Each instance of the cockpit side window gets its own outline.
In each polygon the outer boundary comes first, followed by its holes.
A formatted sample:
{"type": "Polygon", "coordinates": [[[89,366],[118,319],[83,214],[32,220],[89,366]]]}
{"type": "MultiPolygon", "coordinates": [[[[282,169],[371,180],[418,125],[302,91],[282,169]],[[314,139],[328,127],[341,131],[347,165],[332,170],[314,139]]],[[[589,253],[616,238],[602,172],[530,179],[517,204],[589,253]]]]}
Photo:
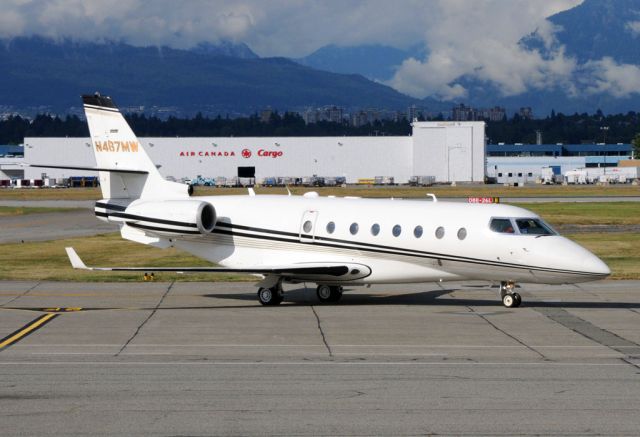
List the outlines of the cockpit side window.
{"type": "Polygon", "coordinates": [[[495,218],[491,220],[490,229],[495,232],[501,233],[514,234],[515,232],[513,225],[510,219],[506,218],[495,218]]]}
{"type": "Polygon", "coordinates": [[[555,235],[556,233],[547,225],[541,220],[533,218],[527,218],[523,219],[515,219],[516,223],[521,234],[526,235],[555,235]]]}

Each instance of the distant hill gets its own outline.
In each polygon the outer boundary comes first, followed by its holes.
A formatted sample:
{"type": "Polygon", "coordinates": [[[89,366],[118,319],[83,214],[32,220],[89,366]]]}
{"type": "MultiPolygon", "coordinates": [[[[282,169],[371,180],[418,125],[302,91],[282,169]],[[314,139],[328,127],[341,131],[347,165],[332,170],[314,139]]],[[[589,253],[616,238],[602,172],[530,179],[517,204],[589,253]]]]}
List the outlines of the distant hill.
{"type": "Polygon", "coordinates": [[[245,59],[256,59],[260,57],[252,51],[245,43],[235,43],[228,41],[221,41],[220,43],[214,44],[206,42],[201,43],[189,50],[194,53],[215,56],[227,56],[245,59]]]}
{"type": "Polygon", "coordinates": [[[325,46],[305,57],[297,59],[294,61],[317,69],[346,74],[360,74],[370,79],[386,81],[392,78],[397,68],[405,60],[412,57],[419,59],[424,59],[426,50],[423,44],[419,44],[407,50],[403,50],[383,45],[366,45],[343,47],[332,45],[325,46]]]}
{"type": "MultiPolygon", "coordinates": [[[[514,96],[500,97],[500,91],[495,85],[470,78],[459,78],[458,82],[468,90],[468,96],[464,102],[477,106],[486,106],[498,104],[514,111],[521,107],[528,106],[534,108],[534,113],[539,116],[548,115],[553,109],[567,113],[593,112],[599,108],[607,113],[622,113],[630,111],[637,111],[640,107],[640,91],[623,93],[593,92],[588,88],[594,86],[593,70],[603,58],[610,58],[618,64],[628,64],[632,66],[640,66],[640,0],[586,0],[577,6],[549,17],[549,21],[558,27],[555,37],[556,41],[550,47],[546,47],[540,34],[536,31],[520,40],[519,45],[527,50],[537,50],[546,58],[551,57],[554,51],[563,45],[565,56],[576,58],[577,66],[572,78],[572,83],[577,89],[576,95],[568,96],[565,88],[561,85],[551,86],[542,90],[533,90],[514,96]]],[[[620,68],[610,73],[613,77],[619,79],[621,74],[627,75],[628,80],[640,80],[637,74],[633,70],[620,68]]],[[[606,80],[606,76],[599,76],[599,80],[606,80]]]]}
{"type": "MultiPolygon", "coordinates": [[[[564,45],[567,54],[576,58],[580,64],[605,57],[610,57],[620,63],[640,65],[640,0],[585,0],[582,4],[549,17],[548,20],[561,28],[555,35],[558,43],[554,46],[564,45]]],[[[521,40],[520,44],[530,49],[536,49],[546,52],[539,32],[535,32],[521,40]]]]}
{"type": "Polygon", "coordinates": [[[46,105],[62,111],[79,104],[80,94],[98,90],[104,94],[111,94],[120,106],[151,106],[178,107],[188,112],[203,110],[222,113],[234,111],[248,113],[270,106],[276,109],[295,109],[310,106],[337,105],[345,107],[373,107],[393,109],[404,109],[419,101],[399,93],[391,88],[371,81],[360,75],[349,75],[320,71],[283,58],[267,58],[223,56],[205,47],[188,50],[152,47],[141,48],[117,42],[101,43],[66,41],[59,42],[39,37],[17,38],[0,45],[0,105],[19,107],[46,105]]]}

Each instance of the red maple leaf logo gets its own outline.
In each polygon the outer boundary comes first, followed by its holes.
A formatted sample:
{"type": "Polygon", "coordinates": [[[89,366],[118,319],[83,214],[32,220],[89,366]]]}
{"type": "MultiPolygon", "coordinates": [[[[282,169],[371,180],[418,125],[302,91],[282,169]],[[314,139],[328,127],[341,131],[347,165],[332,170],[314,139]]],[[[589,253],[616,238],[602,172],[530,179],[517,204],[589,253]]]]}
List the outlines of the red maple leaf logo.
{"type": "Polygon", "coordinates": [[[252,152],[248,149],[243,149],[241,153],[243,158],[250,158],[252,154],[252,152]]]}

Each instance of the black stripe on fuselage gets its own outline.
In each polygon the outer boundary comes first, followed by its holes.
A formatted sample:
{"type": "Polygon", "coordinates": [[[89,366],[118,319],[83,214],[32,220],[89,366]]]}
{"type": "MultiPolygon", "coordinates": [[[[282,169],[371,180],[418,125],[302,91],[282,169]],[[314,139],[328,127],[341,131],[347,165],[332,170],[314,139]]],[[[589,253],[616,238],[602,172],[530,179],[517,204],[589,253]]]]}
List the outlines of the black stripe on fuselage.
{"type": "MultiPolygon", "coordinates": [[[[451,261],[525,270],[533,270],[542,272],[593,276],[593,273],[568,270],[553,269],[535,266],[526,266],[517,264],[491,261],[480,259],[413,250],[367,243],[362,243],[354,241],[316,237],[314,241],[311,235],[302,234],[302,237],[309,238],[310,242],[301,244],[314,244],[319,246],[363,251],[377,253],[407,256],[429,259],[451,261]],[[354,246],[346,246],[343,244],[350,244],[354,246]]],[[[218,222],[212,233],[215,233],[284,242],[300,243],[299,238],[299,234],[281,231],[273,231],[265,229],[227,223],[222,222],[218,222]],[[252,234],[219,229],[220,226],[235,229],[241,229],[277,235],[295,237],[296,240],[278,237],[252,234]]],[[[608,275],[602,275],[604,278],[608,275]]]]}

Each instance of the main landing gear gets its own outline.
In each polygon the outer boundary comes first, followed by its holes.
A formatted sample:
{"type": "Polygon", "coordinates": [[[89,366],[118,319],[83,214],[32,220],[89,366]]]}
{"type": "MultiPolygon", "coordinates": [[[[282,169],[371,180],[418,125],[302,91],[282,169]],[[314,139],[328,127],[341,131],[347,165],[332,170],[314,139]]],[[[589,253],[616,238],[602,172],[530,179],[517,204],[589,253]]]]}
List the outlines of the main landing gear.
{"type": "Polygon", "coordinates": [[[263,305],[268,306],[272,306],[279,305],[283,300],[283,293],[281,281],[280,280],[277,284],[272,287],[266,288],[259,288],[257,293],[258,301],[263,305]]]}
{"type": "MultiPolygon", "coordinates": [[[[277,284],[271,287],[265,287],[259,288],[257,295],[259,303],[266,306],[272,306],[279,305],[283,300],[283,294],[282,283],[280,280],[277,284]]],[[[343,292],[343,287],[339,286],[330,286],[325,284],[321,284],[317,286],[316,292],[318,299],[321,303],[332,303],[337,302],[341,299],[343,292]]]]}
{"type": "Polygon", "coordinates": [[[330,303],[337,302],[341,299],[343,292],[343,287],[339,286],[331,286],[324,284],[320,284],[317,288],[316,293],[318,298],[321,303],[330,303]]]}
{"type": "Polygon", "coordinates": [[[519,293],[513,291],[515,288],[515,283],[512,281],[502,281],[500,287],[500,294],[503,305],[508,308],[514,308],[519,307],[522,301],[521,297],[519,293]]]}

